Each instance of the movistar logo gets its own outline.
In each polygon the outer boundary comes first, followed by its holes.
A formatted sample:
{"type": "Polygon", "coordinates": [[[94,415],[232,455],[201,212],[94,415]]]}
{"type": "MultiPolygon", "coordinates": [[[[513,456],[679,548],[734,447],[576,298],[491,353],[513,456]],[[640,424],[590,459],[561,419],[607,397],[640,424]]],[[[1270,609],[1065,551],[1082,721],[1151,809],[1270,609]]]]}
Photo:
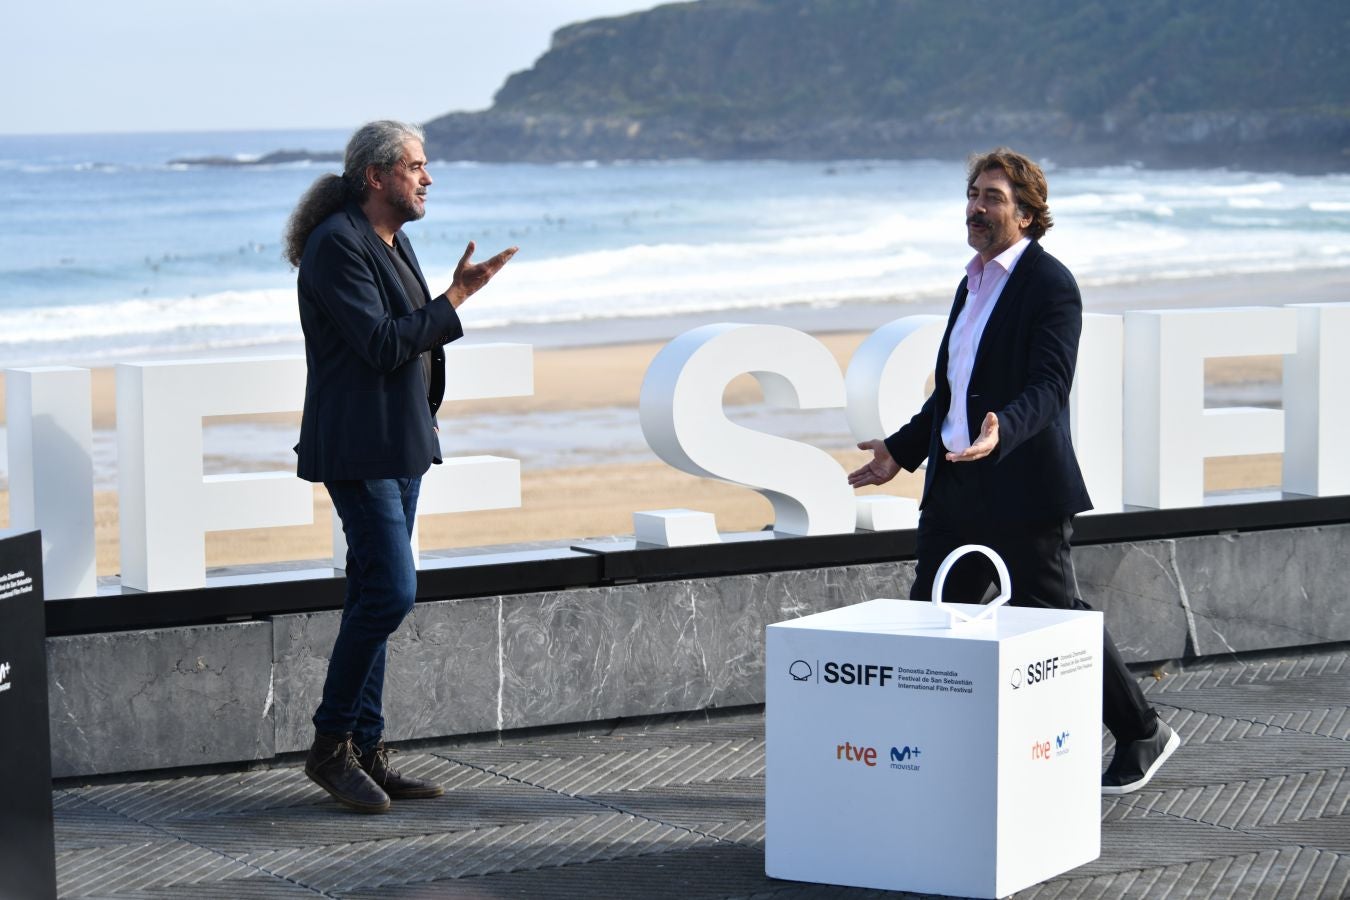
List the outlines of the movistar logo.
{"type": "Polygon", "coordinates": [[[9,690],[12,685],[8,681],[11,670],[11,666],[8,662],[0,663],[0,692],[9,690]]]}
{"type": "Polygon", "coordinates": [[[1049,760],[1052,756],[1064,756],[1070,752],[1069,739],[1070,735],[1069,731],[1064,731],[1053,737],[1053,754],[1051,741],[1037,741],[1032,744],[1032,758],[1036,760],[1049,760]]]}
{"type": "Polygon", "coordinates": [[[918,746],[906,745],[902,747],[893,746],[890,750],[890,768],[895,770],[910,771],[917,771],[921,768],[918,761],[921,752],[918,746]]]}

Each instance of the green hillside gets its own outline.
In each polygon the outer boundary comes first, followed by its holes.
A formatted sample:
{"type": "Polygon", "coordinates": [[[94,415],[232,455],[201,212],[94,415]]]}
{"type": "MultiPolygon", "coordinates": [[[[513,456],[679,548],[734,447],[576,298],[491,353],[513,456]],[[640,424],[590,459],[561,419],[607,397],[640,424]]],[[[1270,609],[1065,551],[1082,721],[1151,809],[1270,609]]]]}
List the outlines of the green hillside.
{"type": "Polygon", "coordinates": [[[562,28],[533,68],[510,77],[487,112],[445,116],[428,124],[429,145],[441,157],[490,159],[732,158],[762,156],[792,158],[895,157],[959,153],[993,142],[1010,142],[1063,159],[1138,159],[1167,163],[1288,165],[1303,168],[1350,168],[1350,4],[1342,0],[1135,0],[1131,3],[1055,0],[992,7],[969,0],[700,0],[562,28]]]}

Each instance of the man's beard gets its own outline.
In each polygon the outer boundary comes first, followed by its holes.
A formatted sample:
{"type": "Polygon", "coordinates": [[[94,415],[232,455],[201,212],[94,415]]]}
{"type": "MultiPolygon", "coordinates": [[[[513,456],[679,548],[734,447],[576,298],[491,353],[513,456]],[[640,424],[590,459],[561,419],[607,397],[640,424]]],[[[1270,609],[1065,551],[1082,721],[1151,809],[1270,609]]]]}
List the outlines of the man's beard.
{"type": "Polygon", "coordinates": [[[416,196],[393,198],[392,205],[402,216],[404,223],[420,220],[425,214],[425,204],[419,208],[416,202],[416,196]]]}
{"type": "Polygon", "coordinates": [[[968,232],[968,242],[973,249],[980,251],[999,245],[1003,237],[1003,232],[986,217],[977,215],[967,217],[967,225],[981,225],[985,230],[981,233],[974,233],[968,232]]]}

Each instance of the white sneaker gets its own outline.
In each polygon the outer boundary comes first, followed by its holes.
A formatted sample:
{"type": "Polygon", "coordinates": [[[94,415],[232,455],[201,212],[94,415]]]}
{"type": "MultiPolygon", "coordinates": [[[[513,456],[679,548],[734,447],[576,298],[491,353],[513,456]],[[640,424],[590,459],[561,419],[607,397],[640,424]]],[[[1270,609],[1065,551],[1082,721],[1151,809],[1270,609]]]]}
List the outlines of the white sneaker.
{"type": "Polygon", "coordinates": [[[1149,737],[1117,746],[1112,760],[1102,777],[1102,795],[1122,795],[1136,791],[1146,786],[1155,773],[1182,743],[1180,735],[1159,718],[1156,729],[1149,737]]]}

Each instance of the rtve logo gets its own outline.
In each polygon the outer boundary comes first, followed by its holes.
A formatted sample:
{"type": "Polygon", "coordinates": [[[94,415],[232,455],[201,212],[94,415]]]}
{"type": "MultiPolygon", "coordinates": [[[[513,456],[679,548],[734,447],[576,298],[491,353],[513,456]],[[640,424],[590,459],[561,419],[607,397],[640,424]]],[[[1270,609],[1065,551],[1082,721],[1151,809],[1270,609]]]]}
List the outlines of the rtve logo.
{"type": "MultiPolygon", "coordinates": [[[[836,761],[860,763],[869,768],[876,768],[878,756],[876,748],[853,745],[850,741],[836,746],[836,761]]],[[[892,746],[890,750],[890,769],[919,770],[918,760],[921,753],[919,746],[906,745],[902,748],[892,746]]]]}
{"type": "Polygon", "coordinates": [[[840,761],[853,762],[862,762],[865,766],[873,768],[876,766],[877,754],[876,748],[855,746],[848,742],[836,746],[836,759],[840,761]]]}
{"type": "MultiPolygon", "coordinates": [[[[1048,760],[1052,757],[1052,741],[1035,741],[1032,746],[1032,760],[1048,760]]],[[[1054,750],[1053,755],[1062,756],[1069,751],[1068,743],[1070,732],[1065,731],[1054,737],[1053,743],[1054,750]]]]}

